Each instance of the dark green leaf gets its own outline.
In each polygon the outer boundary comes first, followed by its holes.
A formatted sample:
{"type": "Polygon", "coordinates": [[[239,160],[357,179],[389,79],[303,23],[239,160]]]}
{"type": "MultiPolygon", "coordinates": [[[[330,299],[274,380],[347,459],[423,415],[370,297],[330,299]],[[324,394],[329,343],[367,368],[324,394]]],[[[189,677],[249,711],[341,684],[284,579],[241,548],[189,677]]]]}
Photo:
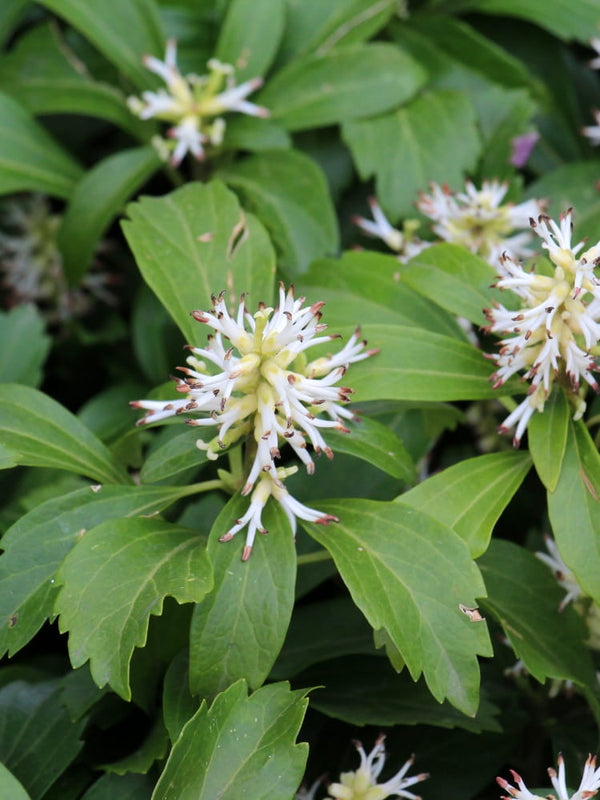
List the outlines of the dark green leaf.
{"type": "Polygon", "coordinates": [[[0,93],[0,195],[23,191],[37,191],[51,196],[68,198],[81,174],[81,168],[54,140],[37,122],[22,105],[8,95],[0,93]]]}
{"type": "Polygon", "coordinates": [[[495,524],[524,479],[531,465],[531,458],[527,453],[511,452],[500,452],[466,459],[429,478],[396,499],[402,503],[426,512],[455,531],[468,544],[472,557],[476,558],[486,551],[495,524]]]}
{"type": "Polygon", "coordinates": [[[269,531],[269,536],[259,536],[248,562],[242,562],[239,539],[244,536],[243,530],[232,543],[222,543],[217,540],[247,508],[250,499],[236,496],[225,508],[213,526],[208,543],[208,552],[213,565],[215,578],[213,591],[195,608],[190,628],[190,686],[194,695],[213,696],[240,678],[245,678],[252,689],[260,686],[268,675],[283,643],[293,608],[296,567],[295,546],[289,524],[279,506],[274,505],[263,513],[263,521],[269,531]]]}
{"type": "Polygon", "coordinates": [[[243,293],[249,293],[249,303],[271,302],[275,269],[275,256],[264,228],[253,216],[243,212],[234,194],[218,181],[212,181],[208,184],[192,183],[166,196],[159,198],[146,197],[126,208],[130,219],[123,223],[124,232],[145,280],[167,309],[190,344],[205,345],[207,329],[190,317],[190,312],[199,308],[208,308],[210,295],[226,288],[237,301],[243,293]]]}
{"type": "Polygon", "coordinates": [[[255,155],[220,171],[218,175],[239,194],[245,207],[259,218],[268,230],[281,258],[282,265],[293,275],[304,272],[313,259],[338,251],[339,243],[337,221],[324,175],[313,159],[295,150],[276,150],[255,155]]]}
{"type": "Polygon", "coordinates": [[[130,483],[127,473],[115,464],[108,450],[78,419],[57,402],[33,388],[15,384],[1,384],[0,389],[0,430],[4,445],[18,454],[18,463],[29,466],[43,466],[63,469],[92,478],[100,482],[113,483],[130,483]]]}
{"type": "Polygon", "coordinates": [[[206,451],[199,449],[195,443],[200,439],[205,438],[209,440],[216,433],[216,429],[211,429],[203,436],[198,434],[198,429],[186,431],[172,438],[164,444],[156,448],[149,456],[142,468],[140,478],[143,483],[153,483],[177,475],[191,468],[198,467],[207,461],[206,451]]]}
{"type": "Polygon", "coordinates": [[[304,691],[290,691],[287,683],[277,683],[261,688],[248,697],[245,681],[238,681],[215,699],[210,708],[204,703],[183,730],[173,749],[152,796],[153,800],[237,800],[243,796],[257,800],[280,800],[292,797],[302,778],[308,750],[307,744],[294,744],[307,704],[304,691]]]}
{"type": "Polygon", "coordinates": [[[95,165],[75,186],[58,235],[58,243],[63,256],[64,269],[70,284],[77,284],[82,278],[91,262],[99,240],[113,218],[122,211],[124,204],[148,179],[161,163],[154,148],[149,146],[125,150],[110,156],[95,165]]]}
{"type": "Polygon", "coordinates": [[[118,761],[105,765],[106,771],[121,775],[129,773],[144,774],[148,772],[156,761],[164,759],[167,753],[169,741],[168,734],[162,719],[158,718],[155,722],[139,748],[132,753],[118,761]]]}
{"type": "Polygon", "coordinates": [[[311,536],[329,550],[355,602],[375,630],[384,629],[404,660],[414,681],[423,674],[432,694],[439,702],[446,699],[465,714],[474,716],[477,710],[479,690],[479,670],[476,654],[491,654],[486,626],[473,624],[459,611],[459,605],[475,606],[475,598],[486,594],[483,582],[464,542],[452,531],[427,514],[401,504],[346,499],[321,504],[323,510],[338,517],[340,521],[334,528],[325,530],[313,524],[305,525],[311,536]]]}
{"type": "Polygon", "coordinates": [[[108,773],[104,775],[94,783],[82,797],[81,800],[118,800],[149,800],[155,783],[151,776],[131,774],[120,776],[108,773]]]}
{"type": "Polygon", "coordinates": [[[50,347],[50,339],[45,333],[44,321],[34,305],[21,305],[8,312],[0,312],[0,340],[2,344],[0,351],[0,382],[13,382],[35,387],[42,381],[42,367],[50,347]]]}
{"type": "Polygon", "coordinates": [[[276,54],[283,31],[285,19],[285,0],[232,0],[229,4],[216,47],[215,56],[220,61],[234,65],[236,69],[235,75],[237,84],[250,79],[265,76],[276,54]]]}
{"type": "Polygon", "coordinates": [[[227,150],[234,150],[261,151],[279,149],[286,149],[291,147],[291,140],[289,135],[282,126],[269,119],[252,117],[244,115],[236,115],[227,120],[223,147],[227,150]]]}
{"type": "Polygon", "coordinates": [[[89,659],[92,674],[99,687],[109,683],[116,692],[126,699],[130,699],[129,666],[134,648],[145,645],[150,614],[161,615],[165,596],[172,596],[180,603],[200,601],[212,586],[211,568],[206,554],[205,539],[193,531],[159,519],[107,520],[86,533],[69,553],[61,566],[56,580],[63,585],[56,602],[56,611],[60,616],[60,631],[69,631],[69,651],[73,667],[79,667],[89,659]]]}
{"type": "Polygon", "coordinates": [[[13,33],[15,24],[21,14],[29,3],[29,0],[5,0],[0,7],[0,43],[4,44],[4,40],[13,33]]]}
{"type": "Polygon", "coordinates": [[[442,90],[424,92],[407,105],[395,111],[375,118],[344,123],[343,135],[354,156],[360,175],[365,180],[375,175],[378,199],[392,220],[414,213],[414,204],[419,192],[427,189],[429,181],[444,182],[454,187],[462,185],[464,172],[474,169],[481,147],[476,124],[475,111],[468,98],[458,92],[442,90]]]}
{"type": "Polygon", "coordinates": [[[564,392],[560,387],[556,387],[544,405],[543,413],[534,413],[528,424],[528,445],[538,476],[547,489],[551,492],[555,490],[558,482],[565,452],[570,416],[568,403],[564,392]]]}
{"type": "Polygon", "coordinates": [[[425,73],[416,61],[388,43],[359,44],[340,47],[322,55],[310,54],[295,60],[272,78],[259,96],[259,102],[270,110],[274,119],[281,122],[288,130],[294,131],[323,126],[380,113],[403,103],[415,94],[425,81],[425,73]]]}
{"type": "Polygon", "coordinates": [[[172,661],[165,674],[163,694],[163,718],[172,743],[178,738],[185,724],[198,711],[199,701],[192,697],[189,687],[189,651],[185,648],[172,661]]]}
{"type": "Polygon", "coordinates": [[[31,800],[30,796],[25,790],[22,785],[1,762],[0,764],[0,797],[4,797],[11,800],[31,800]]]}

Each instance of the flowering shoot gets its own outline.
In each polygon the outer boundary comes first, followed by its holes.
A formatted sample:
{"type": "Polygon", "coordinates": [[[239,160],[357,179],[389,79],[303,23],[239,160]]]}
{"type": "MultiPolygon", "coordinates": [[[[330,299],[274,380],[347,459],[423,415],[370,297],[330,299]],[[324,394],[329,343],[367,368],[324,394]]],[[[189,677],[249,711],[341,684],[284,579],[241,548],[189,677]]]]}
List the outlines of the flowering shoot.
{"type": "MultiPolygon", "coordinates": [[[[570,795],[566,782],[565,768],[563,758],[559,754],[558,761],[558,771],[549,767],[548,772],[555,794],[556,800],[585,800],[596,795],[600,785],[600,769],[596,769],[596,756],[589,755],[586,760],[579,788],[575,793],[570,795]]],[[[541,797],[546,797],[550,795],[534,795],[529,791],[520,775],[512,769],[511,773],[515,786],[499,776],[496,780],[500,786],[509,795],[502,795],[502,800],[511,800],[515,798],[519,800],[537,800],[541,797]]]]}

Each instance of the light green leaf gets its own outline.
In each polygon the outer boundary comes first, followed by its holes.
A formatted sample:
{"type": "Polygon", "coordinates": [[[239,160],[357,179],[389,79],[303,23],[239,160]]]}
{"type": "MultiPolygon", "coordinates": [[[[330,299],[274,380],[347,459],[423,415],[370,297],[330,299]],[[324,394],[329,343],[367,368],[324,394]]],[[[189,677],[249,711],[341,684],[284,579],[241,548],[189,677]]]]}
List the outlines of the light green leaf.
{"type": "Polygon", "coordinates": [[[482,146],[476,126],[475,110],[467,97],[458,92],[446,90],[431,90],[423,93],[407,105],[390,113],[366,120],[344,122],[343,137],[353,154],[359,173],[364,181],[375,175],[378,199],[393,222],[402,216],[414,215],[414,203],[419,191],[427,190],[429,182],[447,183],[452,187],[463,186],[464,172],[474,169],[482,146]]]}
{"type": "Polygon", "coordinates": [[[262,225],[251,215],[243,212],[234,194],[218,181],[212,181],[208,184],[191,183],[162,198],[146,197],[127,207],[128,220],[123,223],[122,227],[144,278],[178,325],[187,343],[204,346],[206,339],[206,328],[189,317],[192,310],[208,307],[211,294],[227,289],[238,301],[242,293],[249,293],[248,303],[256,306],[261,300],[268,304],[272,299],[275,268],[275,256],[269,239],[262,225]]]}
{"type": "Polygon", "coordinates": [[[279,254],[282,266],[293,275],[304,272],[315,258],[337,251],[339,247],[337,220],[325,178],[320,168],[311,158],[295,150],[276,150],[255,155],[220,170],[218,176],[236,191],[247,209],[256,215],[266,227],[279,254]]]}
{"type": "Polygon", "coordinates": [[[574,573],[584,592],[594,598],[595,602],[600,603],[600,456],[584,424],[570,422],[560,476],[554,492],[548,492],[548,511],[555,539],[564,562],[574,573]]]}
{"type": "Polygon", "coordinates": [[[190,628],[190,686],[193,693],[206,697],[214,695],[240,678],[245,678],[252,689],[264,683],[283,643],[293,608],[296,567],[295,545],[288,521],[279,506],[273,504],[264,511],[263,520],[270,535],[257,537],[249,562],[241,562],[241,539],[245,532],[240,532],[234,542],[221,544],[218,540],[246,510],[249,500],[238,495],[227,505],[214,524],[208,543],[208,552],[214,568],[214,589],[194,611],[190,628]]]}
{"type": "Polygon", "coordinates": [[[256,800],[280,800],[293,796],[302,778],[308,751],[307,744],[294,744],[307,704],[304,691],[290,691],[287,683],[277,683],[261,688],[248,697],[245,681],[239,681],[217,697],[209,708],[205,702],[184,728],[173,749],[152,796],[153,800],[231,800],[247,797],[256,800]]]}
{"type": "Polygon", "coordinates": [[[35,120],[24,107],[7,94],[0,93],[0,194],[8,194],[21,191],[37,191],[51,196],[65,198],[69,197],[75,183],[79,178],[82,172],[78,165],[35,120]]]}
{"type": "Polygon", "coordinates": [[[4,44],[4,40],[14,32],[15,24],[27,5],[29,5],[29,0],[4,0],[0,7],[0,43],[4,44]]]}
{"type": "Polygon", "coordinates": [[[259,96],[258,102],[270,109],[273,118],[292,131],[324,126],[379,113],[395,107],[412,97],[425,81],[425,73],[416,61],[395,47],[385,43],[361,44],[343,46],[322,55],[310,54],[295,60],[276,74],[268,83],[259,96]]]}
{"type": "Polygon", "coordinates": [[[129,483],[130,479],[125,471],[115,464],[109,451],[78,419],[53,399],[31,387],[15,384],[1,384],[0,389],[0,428],[3,444],[18,455],[19,463],[28,466],[43,466],[63,469],[92,478],[103,483],[129,483]]]}
{"type": "Polygon", "coordinates": [[[58,236],[58,243],[62,253],[65,272],[71,284],[77,284],[83,277],[92,260],[99,240],[113,218],[122,211],[124,204],[157,169],[161,163],[154,148],[149,146],[125,150],[107,157],[85,174],[75,187],[61,225],[58,236]]]}
{"type": "Polygon", "coordinates": [[[531,458],[527,453],[513,452],[500,452],[466,459],[434,475],[398,497],[397,501],[426,512],[455,531],[468,544],[472,557],[476,558],[486,551],[495,524],[526,476],[531,466],[531,458]]]}
{"type": "Polygon", "coordinates": [[[270,119],[251,117],[241,114],[227,119],[223,145],[223,150],[243,150],[256,152],[279,149],[287,149],[291,147],[291,140],[289,135],[283,127],[270,119]]]}
{"type": "Polygon", "coordinates": [[[214,56],[222,62],[234,65],[236,69],[235,75],[237,84],[250,79],[265,76],[276,54],[283,31],[285,20],[285,0],[231,0],[224,20],[222,24],[214,56]]]}
{"type": "Polygon", "coordinates": [[[25,790],[22,785],[1,762],[0,765],[0,797],[10,798],[10,800],[31,800],[30,796],[25,790]]]}
{"type": "Polygon", "coordinates": [[[13,382],[35,387],[42,381],[42,367],[50,347],[50,338],[46,335],[44,322],[36,307],[32,305],[20,305],[7,312],[0,312],[0,340],[2,344],[0,351],[0,382],[13,382]]]}
{"type": "Polygon", "coordinates": [[[476,598],[486,594],[483,582],[464,542],[451,530],[427,514],[398,503],[345,499],[320,503],[322,510],[341,519],[332,531],[310,523],[303,525],[312,537],[329,550],[354,601],[375,630],[384,629],[402,656],[414,681],[423,674],[432,694],[439,702],[446,699],[465,714],[475,716],[479,694],[479,670],[476,653],[490,655],[490,644],[486,626],[473,624],[459,611],[459,604],[474,606],[476,598]]]}
{"type": "Polygon", "coordinates": [[[570,415],[568,403],[564,392],[560,387],[556,387],[545,403],[543,413],[534,413],[528,424],[528,445],[538,476],[547,489],[552,492],[556,489],[560,474],[566,447],[570,415]]]}
{"type": "Polygon", "coordinates": [[[581,618],[571,606],[561,611],[559,605],[564,594],[551,570],[531,553],[508,541],[495,540],[487,552],[478,562],[485,580],[489,596],[481,601],[481,606],[498,620],[518,657],[522,659],[527,669],[538,681],[543,682],[548,678],[573,681],[581,686],[596,687],[597,681],[590,651],[585,643],[587,632],[581,618]]]}
{"type": "Polygon", "coordinates": [[[41,0],[41,4],[63,18],[86,37],[108,60],[116,66],[139,88],[150,88],[156,86],[156,80],[144,66],[142,60],[142,55],[149,54],[164,58],[165,42],[156,4],[151,0],[105,0],[101,3],[82,3],[78,0],[41,0]]]}
{"type": "Polygon", "coordinates": [[[105,486],[97,492],[95,487],[81,489],[44,502],[22,517],[2,537],[3,554],[0,558],[0,580],[3,590],[0,594],[0,656],[7,652],[12,656],[32,639],[47,618],[51,618],[58,587],[55,581],[55,575],[63,559],[85,532],[108,519],[156,514],[177,500],[191,493],[190,487],[127,487],[105,486]]]}
{"type": "Polygon", "coordinates": [[[145,645],[150,614],[160,616],[165,596],[172,596],[180,603],[200,601],[212,587],[212,575],[203,538],[193,531],[159,519],[108,519],[86,533],[69,553],[61,566],[56,580],[63,585],[56,602],[56,611],[60,616],[59,625],[61,632],[69,631],[69,651],[72,663],[75,668],[90,660],[91,673],[99,687],[109,683],[116,692],[126,699],[130,699],[129,667],[134,648],[145,645]]]}
{"type": "Polygon", "coordinates": [[[216,429],[209,428],[203,435],[196,430],[187,430],[171,439],[164,444],[158,447],[149,455],[142,468],[140,475],[141,483],[153,483],[179,474],[194,467],[198,467],[207,461],[206,451],[199,449],[196,445],[197,440],[205,438],[208,442],[216,433],[216,429]]]}
{"type": "Polygon", "coordinates": [[[108,773],[99,778],[86,792],[80,800],[118,800],[150,800],[151,793],[154,785],[154,781],[151,775],[143,775],[129,774],[122,776],[108,773]]]}

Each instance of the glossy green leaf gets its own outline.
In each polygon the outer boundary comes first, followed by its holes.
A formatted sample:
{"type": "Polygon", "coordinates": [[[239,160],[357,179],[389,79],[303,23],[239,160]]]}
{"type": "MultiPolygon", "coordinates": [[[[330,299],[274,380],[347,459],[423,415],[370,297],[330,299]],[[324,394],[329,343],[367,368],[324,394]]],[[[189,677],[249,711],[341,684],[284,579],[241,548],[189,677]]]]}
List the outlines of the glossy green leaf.
{"type": "Polygon", "coordinates": [[[86,792],[80,800],[126,800],[150,800],[154,782],[152,776],[146,775],[129,774],[121,776],[108,773],[99,778],[86,792]]]}
{"type": "Polygon", "coordinates": [[[584,424],[570,422],[566,446],[559,478],[555,491],[548,493],[548,510],[554,536],[565,564],[574,572],[583,591],[600,604],[600,456],[584,424]]]}
{"type": "Polygon", "coordinates": [[[476,654],[490,655],[490,644],[486,626],[473,624],[459,611],[459,604],[475,606],[475,598],[486,594],[483,582],[464,542],[450,529],[427,514],[398,503],[346,499],[321,503],[322,510],[338,517],[341,522],[325,530],[313,523],[304,526],[313,538],[329,550],[355,603],[375,630],[385,629],[391,641],[401,654],[414,681],[423,674],[432,694],[440,702],[445,699],[468,716],[475,716],[479,695],[479,670],[476,654]]]}
{"type": "Polygon", "coordinates": [[[401,281],[454,314],[464,317],[478,326],[486,323],[482,309],[491,307],[500,292],[490,289],[496,274],[493,268],[483,259],[460,246],[445,243],[435,245],[423,251],[406,265],[401,265],[399,271],[401,281]]]}
{"type": "Polygon", "coordinates": [[[58,587],[55,581],[55,575],[63,559],[85,532],[106,520],[123,517],[152,516],[191,492],[188,487],[127,487],[105,486],[97,492],[95,487],[81,489],[44,502],[20,518],[2,537],[3,554],[0,558],[0,580],[3,590],[0,594],[0,656],[7,652],[12,656],[32,639],[47,618],[51,618],[58,587]]]}
{"type": "Polygon", "coordinates": [[[10,800],[31,800],[30,796],[25,790],[22,785],[2,763],[0,763],[0,797],[10,798],[10,800]]]}
{"type": "Polygon", "coordinates": [[[209,708],[205,702],[184,728],[173,749],[152,796],[152,800],[224,800],[238,800],[242,797],[250,797],[254,800],[280,800],[293,796],[302,778],[308,751],[306,743],[294,744],[307,704],[304,691],[290,691],[288,683],[277,683],[261,688],[248,697],[245,681],[239,681],[216,698],[209,708]]]}
{"type": "Polygon", "coordinates": [[[21,191],[37,191],[55,197],[68,198],[81,174],[81,169],[77,164],[30,114],[23,106],[7,94],[0,93],[0,194],[8,194],[21,191]]]}
{"type": "Polygon", "coordinates": [[[200,439],[210,440],[216,433],[216,429],[210,428],[203,435],[196,430],[186,430],[155,449],[149,456],[142,467],[140,478],[143,483],[153,483],[177,475],[191,468],[198,467],[207,461],[206,451],[199,449],[195,443],[200,439]]]}
{"type": "Polygon", "coordinates": [[[134,648],[145,645],[150,614],[160,616],[165,596],[172,596],[180,603],[200,601],[212,587],[212,573],[206,553],[205,540],[197,532],[156,519],[109,519],[86,533],[69,553],[60,568],[56,579],[62,586],[56,602],[56,611],[60,616],[59,625],[61,632],[69,631],[69,653],[74,667],[80,666],[89,659],[92,674],[99,687],[109,683],[116,692],[126,699],[130,698],[129,667],[134,648]]]}
{"type": "Polygon", "coordinates": [[[1,384],[0,389],[0,428],[3,444],[18,454],[19,463],[28,466],[43,466],[64,469],[105,483],[130,483],[127,473],[115,464],[110,453],[100,441],[66,409],[48,396],[32,388],[16,384],[1,384]]]}
{"type": "Polygon", "coordinates": [[[230,528],[236,518],[241,517],[248,507],[249,499],[236,496],[225,508],[213,526],[208,543],[208,552],[214,568],[214,589],[195,609],[190,628],[190,686],[193,693],[205,697],[214,695],[239,679],[244,677],[252,689],[264,683],[283,643],[293,608],[296,567],[295,545],[288,521],[279,506],[273,505],[263,513],[263,522],[269,531],[269,536],[257,536],[249,562],[241,562],[242,530],[231,543],[221,543],[217,539],[230,528]]]}
{"type": "Polygon", "coordinates": [[[366,45],[359,44],[340,47],[323,55],[309,54],[295,60],[276,74],[267,84],[259,97],[260,104],[269,108],[274,119],[281,122],[288,130],[295,131],[334,124],[344,120],[357,119],[386,111],[399,105],[414,95],[425,81],[425,73],[416,61],[391,45],[384,43],[366,45]]]}
{"type": "Polygon", "coordinates": [[[148,146],[125,150],[107,157],[85,174],[75,187],[58,235],[58,243],[63,256],[64,270],[71,284],[76,284],[81,280],[92,260],[100,238],[113,218],[122,211],[124,204],[162,164],[154,148],[148,146]]]}
{"type": "Polygon", "coordinates": [[[416,480],[416,470],[414,462],[405,447],[401,439],[386,426],[368,417],[361,417],[357,420],[346,425],[350,428],[350,434],[344,434],[332,429],[327,432],[327,441],[334,452],[340,452],[355,456],[377,467],[388,474],[405,482],[412,482],[416,480]]]}
{"type": "Polygon", "coordinates": [[[375,175],[378,199],[393,221],[402,216],[414,215],[414,203],[420,191],[427,190],[429,181],[444,182],[453,187],[463,186],[464,172],[474,168],[482,146],[476,126],[475,110],[467,97],[458,92],[447,90],[431,90],[420,95],[406,106],[387,114],[370,119],[345,122],[343,126],[343,138],[352,151],[360,176],[365,180],[375,175]]]}
{"type": "Polygon", "coordinates": [[[536,470],[541,481],[550,492],[554,491],[558,482],[565,452],[569,426],[570,412],[568,403],[564,391],[557,386],[545,403],[543,413],[534,413],[528,424],[528,445],[536,470]]]}
{"type": "Polygon", "coordinates": [[[312,159],[295,150],[279,150],[258,154],[229,166],[217,174],[240,196],[245,207],[259,218],[266,227],[279,254],[282,266],[294,275],[305,271],[314,259],[339,250],[339,239],[336,215],[323,172],[312,159]]]}
{"type": "Polygon", "coordinates": [[[36,25],[19,38],[14,47],[0,62],[0,89],[11,95],[35,115],[46,114],[71,113],[100,118],[111,122],[137,137],[142,136],[149,129],[147,124],[133,115],[127,106],[125,95],[112,85],[95,81],[88,75],[75,53],[71,51],[62,33],[56,25],[36,25]]]}
{"type": "Polygon", "coordinates": [[[398,497],[397,501],[426,512],[456,532],[468,544],[472,557],[476,558],[486,551],[496,522],[521,484],[531,466],[531,457],[525,452],[499,452],[466,459],[432,476],[398,497]]]}
{"type": "Polygon", "coordinates": [[[178,325],[188,344],[205,345],[207,332],[206,327],[190,318],[190,311],[210,307],[210,295],[227,289],[237,303],[242,293],[249,293],[248,304],[256,306],[261,300],[268,304],[272,298],[275,267],[275,256],[269,239],[262,225],[252,216],[243,212],[234,194],[217,180],[207,184],[191,183],[162,198],[146,197],[127,207],[129,219],[123,223],[123,229],[144,278],[178,325]]]}
{"type": "MultiPolygon", "coordinates": [[[[41,800],[49,788],[76,758],[83,745],[80,738],[86,723],[85,718],[73,724],[61,699],[61,689],[51,682],[33,683],[17,680],[0,688],[0,760],[21,783],[33,800],[41,800]]],[[[11,795],[1,795],[8,800],[17,800],[11,795]]]]}
{"type": "Polygon", "coordinates": [[[279,56],[280,61],[289,61],[294,57],[314,51],[319,54],[323,54],[338,46],[366,40],[384,26],[397,9],[397,0],[331,0],[325,3],[320,0],[303,0],[299,2],[287,1],[287,23],[279,56]]]}
{"type": "Polygon", "coordinates": [[[531,553],[509,541],[495,540],[487,552],[478,562],[488,588],[488,597],[481,600],[481,606],[498,620],[518,657],[522,659],[527,670],[541,683],[547,678],[571,680],[582,686],[594,687],[597,683],[590,651],[585,643],[587,632],[581,618],[571,606],[561,611],[558,607],[564,595],[551,570],[531,553]]]}
{"type": "Polygon", "coordinates": [[[495,717],[499,711],[483,695],[476,717],[466,716],[447,702],[440,703],[431,694],[423,680],[414,683],[406,669],[398,675],[385,658],[366,655],[358,655],[334,659],[317,665],[303,672],[297,679],[302,685],[322,687],[311,698],[311,707],[329,716],[356,725],[392,726],[397,725],[422,725],[446,728],[462,728],[478,734],[484,730],[500,730],[495,717]]]}
{"type": "Polygon", "coordinates": [[[0,351],[0,382],[13,382],[35,387],[42,381],[42,367],[50,347],[50,338],[46,335],[44,321],[36,307],[32,305],[20,305],[7,312],[0,312],[0,340],[2,344],[0,351]]]}
{"type": "Polygon", "coordinates": [[[222,24],[214,55],[222,62],[234,65],[236,69],[235,75],[237,84],[250,79],[265,76],[276,54],[283,31],[285,20],[285,0],[232,0],[229,4],[225,18],[222,24]]]}
{"type": "Polygon", "coordinates": [[[142,55],[150,54],[163,58],[165,47],[164,37],[156,4],[151,0],[105,0],[101,3],[82,3],[78,0],[41,0],[41,4],[64,19],[83,34],[109,61],[119,68],[133,83],[141,88],[148,88],[156,85],[155,79],[142,63],[142,55]]]}

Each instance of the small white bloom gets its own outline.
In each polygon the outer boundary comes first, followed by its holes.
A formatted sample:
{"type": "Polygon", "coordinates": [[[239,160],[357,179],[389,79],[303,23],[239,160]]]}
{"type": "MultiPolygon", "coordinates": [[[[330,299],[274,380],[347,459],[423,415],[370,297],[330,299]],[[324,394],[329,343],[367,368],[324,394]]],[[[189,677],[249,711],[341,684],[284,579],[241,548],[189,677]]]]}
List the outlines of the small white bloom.
{"type": "Polygon", "coordinates": [[[590,46],[597,52],[597,57],[589,61],[589,66],[594,69],[600,69],[600,37],[595,37],[590,40],[590,46]]]}
{"type": "Polygon", "coordinates": [[[553,572],[558,583],[565,590],[566,594],[559,606],[559,611],[562,611],[570,602],[578,599],[582,595],[582,591],[574,575],[564,562],[559,552],[555,541],[550,536],[545,536],[544,539],[548,553],[538,551],[534,554],[549,567],[553,572]]]}
{"type": "Polygon", "coordinates": [[[392,226],[374,197],[368,199],[373,217],[373,221],[360,216],[354,216],[352,221],[364,232],[383,241],[390,249],[396,253],[399,261],[405,263],[428,247],[432,243],[421,240],[414,235],[419,223],[412,220],[405,221],[402,232],[392,226]]]}
{"type": "Polygon", "coordinates": [[[394,776],[384,783],[377,782],[384,765],[386,758],[384,742],[385,737],[382,733],[378,738],[372,751],[367,755],[361,743],[355,742],[360,758],[360,764],[357,770],[344,773],[340,775],[340,782],[329,784],[327,800],[384,800],[389,797],[399,797],[411,800],[421,800],[418,796],[406,789],[411,786],[428,778],[427,772],[412,776],[406,776],[414,761],[414,756],[411,756],[394,776]]]}
{"type": "Polygon", "coordinates": [[[327,429],[349,432],[343,421],[354,418],[346,406],[352,392],[350,388],[337,385],[350,364],[365,359],[377,351],[365,350],[358,329],[339,352],[307,362],[305,352],[314,346],[332,341],[336,336],[323,334],[327,326],[320,322],[322,302],[303,308],[304,298],[294,298],[293,287],[286,293],[281,284],[277,309],[267,308],[261,304],[254,316],[249,313],[242,298],[235,316],[230,315],[222,293],[213,299],[213,312],[194,311],[191,316],[215,330],[205,348],[189,347],[188,366],[178,368],[185,377],[176,379],[176,388],[184,397],[167,401],[139,400],[130,404],[147,412],[138,424],[161,421],[174,415],[191,414],[185,421],[191,426],[216,426],[219,434],[209,443],[200,445],[211,459],[242,438],[246,439],[248,468],[241,494],[252,494],[248,510],[220,540],[229,542],[239,530],[247,529],[244,561],[250,556],[256,532],[265,532],[261,513],[271,496],[281,505],[295,534],[297,518],[326,525],[336,517],[303,506],[283,487],[283,481],[292,471],[276,467],[282,443],[288,444],[312,475],[315,466],[307,445],[318,455],[334,456],[323,435],[327,429]],[[214,374],[208,372],[207,363],[218,369],[214,374]]]}
{"type": "MultiPolygon", "coordinates": [[[[596,124],[594,125],[582,127],[580,133],[590,140],[590,144],[595,146],[600,144],[600,110],[594,109],[592,112],[594,116],[596,124]]],[[[598,59],[598,60],[600,64],[600,59],[598,59]]]]}
{"type": "MultiPolygon", "coordinates": [[[[556,800],[586,800],[596,795],[600,785],[600,769],[596,769],[596,756],[589,755],[585,763],[582,776],[578,790],[570,795],[567,786],[563,757],[559,754],[558,761],[558,772],[552,768],[547,769],[554,790],[556,794],[556,800]]],[[[511,773],[515,786],[511,785],[504,779],[500,777],[496,779],[501,788],[511,796],[502,795],[502,800],[510,800],[514,798],[518,800],[535,800],[548,795],[534,795],[529,791],[520,775],[512,769],[511,773]]]]}

